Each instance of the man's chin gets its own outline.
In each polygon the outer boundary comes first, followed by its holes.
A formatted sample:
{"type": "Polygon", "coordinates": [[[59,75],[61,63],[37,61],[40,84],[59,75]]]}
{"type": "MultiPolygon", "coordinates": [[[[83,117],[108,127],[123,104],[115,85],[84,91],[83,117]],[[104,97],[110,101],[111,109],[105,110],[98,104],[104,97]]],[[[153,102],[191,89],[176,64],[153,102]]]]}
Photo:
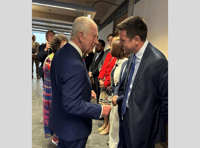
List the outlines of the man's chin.
{"type": "Polygon", "coordinates": [[[93,50],[93,48],[90,48],[88,51],[90,54],[93,50]]]}

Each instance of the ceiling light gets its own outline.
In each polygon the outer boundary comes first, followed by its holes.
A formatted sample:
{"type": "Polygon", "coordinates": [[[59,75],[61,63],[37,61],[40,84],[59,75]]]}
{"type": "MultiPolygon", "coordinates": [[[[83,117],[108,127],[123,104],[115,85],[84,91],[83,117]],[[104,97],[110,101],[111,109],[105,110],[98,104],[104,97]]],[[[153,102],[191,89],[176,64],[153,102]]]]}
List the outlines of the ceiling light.
{"type": "Polygon", "coordinates": [[[91,18],[91,15],[87,15],[88,18],[91,18]]]}
{"type": "Polygon", "coordinates": [[[49,7],[59,8],[63,9],[72,10],[76,11],[76,9],[65,7],[53,5],[45,4],[33,2],[32,4],[35,5],[37,5],[49,7]]]}

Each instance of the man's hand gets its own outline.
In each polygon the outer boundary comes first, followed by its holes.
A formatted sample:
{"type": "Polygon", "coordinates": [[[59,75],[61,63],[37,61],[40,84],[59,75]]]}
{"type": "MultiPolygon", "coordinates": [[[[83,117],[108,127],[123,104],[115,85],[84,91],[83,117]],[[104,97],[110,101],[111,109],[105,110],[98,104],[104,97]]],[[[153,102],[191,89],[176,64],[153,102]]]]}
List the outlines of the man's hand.
{"type": "Polygon", "coordinates": [[[47,41],[46,44],[46,46],[44,50],[47,51],[50,47],[50,42],[47,41]]]}
{"type": "Polygon", "coordinates": [[[117,104],[117,101],[118,95],[116,95],[112,97],[112,101],[111,101],[114,106],[118,105],[117,104]]]}
{"type": "Polygon", "coordinates": [[[111,85],[106,88],[108,91],[111,87],[111,85]]]}
{"type": "Polygon", "coordinates": [[[37,58],[35,54],[32,54],[32,58],[36,60],[37,58]]]}
{"type": "Polygon", "coordinates": [[[93,77],[92,72],[90,70],[89,73],[88,73],[90,78],[93,77]]]}
{"type": "Polygon", "coordinates": [[[91,94],[91,100],[92,98],[96,99],[96,94],[92,89],[91,94]]]}
{"type": "Polygon", "coordinates": [[[103,117],[104,115],[104,117],[109,115],[111,109],[110,105],[102,105],[103,110],[102,115],[103,117]]]}

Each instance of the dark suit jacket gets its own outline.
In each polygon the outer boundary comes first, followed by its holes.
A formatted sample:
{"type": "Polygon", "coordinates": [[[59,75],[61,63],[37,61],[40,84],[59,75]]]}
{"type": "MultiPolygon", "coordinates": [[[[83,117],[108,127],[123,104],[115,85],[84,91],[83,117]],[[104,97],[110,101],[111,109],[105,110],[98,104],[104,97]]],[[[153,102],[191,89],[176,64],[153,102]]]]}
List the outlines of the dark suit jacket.
{"type": "Polygon", "coordinates": [[[94,53],[92,52],[88,54],[89,55],[85,57],[85,62],[87,70],[89,71],[89,68],[92,62],[94,55],[94,53]]]}
{"type": "MultiPolygon", "coordinates": [[[[165,141],[166,135],[165,130],[168,120],[168,62],[165,56],[149,42],[144,53],[138,70],[135,78],[131,93],[129,100],[129,110],[125,113],[124,118],[122,122],[122,126],[124,127],[125,136],[126,135],[130,136],[129,146],[130,145],[134,148],[148,148],[154,145],[159,141],[165,141]]],[[[129,73],[129,70],[133,56],[130,56],[127,65],[127,73],[129,73]]],[[[124,83],[118,87],[123,87],[124,92],[125,91],[125,87],[127,83],[127,76],[124,83]]],[[[118,88],[121,90],[122,88],[118,88]]]]}
{"type": "Polygon", "coordinates": [[[100,62],[99,61],[98,69],[101,69],[105,60],[106,57],[110,50],[111,49],[107,49],[106,52],[105,50],[102,58],[100,62]]]}
{"type": "MultiPolygon", "coordinates": [[[[98,88],[99,89],[100,89],[98,80],[99,72],[98,65],[102,58],[104,54],[104,51],[102,51],[98,58],[97,58],[95,62],[95,59],[97,55],[95,54],[93,58],[92,62],[90,66],[89,71],[91,71],[94,79],[94,85],[96,92],[98,88]]],[[[101,92],[97,92],[95,93],[100,93],[101,92]]],[[[96,94],[98,95],[100,94],[96,94]]]]}
{"type": "Polygon", "coordinates": [[[37,59],[41,62],[41,67],[42,67],[45,60],[48,55],[52,53],[52,51],[49,47],[48,52],[47,52],[44,50],[46,46],[46,44],[43,44],[39,46],[38,49],[37,59]]]}
{"type": "Polygon", "coordinates": [[[99,75],[99,72],[98,65],[102,58],[104,54],[104,52],[103,50],[97,59],[96,58],[96,57],[97,55],[96,53],[94,56],[92,62],[90,66],[89,71],[91,71],[94,78],[95,77],[99,75]],[[95,59],[97,60],[95,62],[95,59]]]}
{"type": "Polygon", "coordinates": [[[91,95],[91,87],[87,71],[80,55],[76,49],[68,43],[67,43],[55,53],[55,55],[52,61],[50,75],[51,75],[52,97],[52,103],[50,113],[49,125],[51,130],[61,139],[67,141],[73,141],[87,137],[91,133],[92,125],[92,119],[99,119],[101,112],[101,105],[97,104],[90,103],[91,95]]]}

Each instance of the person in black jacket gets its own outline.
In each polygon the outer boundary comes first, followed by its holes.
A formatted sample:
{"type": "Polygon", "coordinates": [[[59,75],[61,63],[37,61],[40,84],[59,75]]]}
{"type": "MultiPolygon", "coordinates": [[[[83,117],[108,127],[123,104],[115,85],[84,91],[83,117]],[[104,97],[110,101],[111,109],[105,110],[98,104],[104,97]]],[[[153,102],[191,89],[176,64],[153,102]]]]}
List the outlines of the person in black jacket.
{"type": "MultiPolygon", "coordinates": [[[[98,66],[99,70],[99,72],[102,67],[104,62],[107,55],[110,51],[110,47],[109,49],[106,49],[104,52],[104,54],[101,60],[102,61],[100,61],[98,66]]],[[[111,46],[112,40],[115,36],[114,34],[109,34],[107,37],[107,39],[109,46],[111,46]]]]}
{"type": "Polygon", "coordinates": [[[52,53],[52,51],[50,47],[50,42],[51,42],[54,35],[55,35],[54,31],[50,30],[49,29],[46,33],[46,44],[43,44],[39,46],[38,51],[37,58],[41,63],[40,67],[39,68],[39,73],[40,77],[42,77],[43,82],[44,80],[43,65],[44,61],[48,55],[52,53]]]}
{"type": "Polygon", "coordinates": [[[89,53],[89,52],[85,54],[84,57],[87,70],[89,73],[89,68],[92,62],[93,58],[95,54],[93,52],[89,53]]]}
{"type": "Polygon", "coordinates": [[[98,80],[99,72],[98,65],[102,58],[104,53],[105,42],[103,40],[99,39],[95,49],[96,53],[94,56],[94,57],[89,69],[89,77],[92,78],[94,84],[92,89],[95,91],[97,98],[97,103],[99,103],[99,101],[100,89],[98,80]]]}

